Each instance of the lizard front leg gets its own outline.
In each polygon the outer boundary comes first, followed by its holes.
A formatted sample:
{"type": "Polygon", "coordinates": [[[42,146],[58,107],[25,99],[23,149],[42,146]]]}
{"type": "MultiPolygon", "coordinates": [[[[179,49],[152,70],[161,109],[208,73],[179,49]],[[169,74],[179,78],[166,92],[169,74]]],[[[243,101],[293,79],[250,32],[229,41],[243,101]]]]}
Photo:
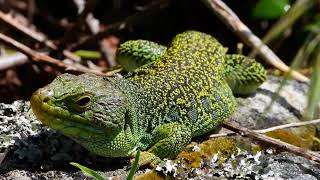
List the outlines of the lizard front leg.
{"type": "Polygon", "coordinates": [[[149,164],[153,166],[161,162],[161,159],[166,158],[174,158],[189,142],[190,144],[191,138],[191,130],[185,125],[174,122],[175,123],[169,123],[158,126],[153,132],[152,135],[152,144],[150,148],[146,151],[141,152],[139,163],[140,166],[144,165],[149,164]]]}

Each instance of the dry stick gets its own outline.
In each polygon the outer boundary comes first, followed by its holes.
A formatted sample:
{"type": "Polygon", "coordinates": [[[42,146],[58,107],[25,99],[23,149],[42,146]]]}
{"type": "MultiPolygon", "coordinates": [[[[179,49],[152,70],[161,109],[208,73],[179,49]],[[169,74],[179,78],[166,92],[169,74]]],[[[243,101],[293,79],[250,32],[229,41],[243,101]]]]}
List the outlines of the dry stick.
{"type": "Polygon", "coordinates": [[[258,130],[254,131],[260,133],[264,133],[280,129],[283,129],[291,127],[296,127],[303,126],[307,125],[316,124],[320,123],[320,119],[315,119],[317,120],[312,120],[303,122],[299,122],[287,124],[277,126],[269,128],[258,130]]]}
{"type": "Polygon", "coordinates": [[[279,140],[275,139],[259,133],[253,131],[243,127],[239,126],[232,122],[225,122],[223,125],[223,127],[248,137],[254,139],[271,144],[276,147],[298,155],[302,156],[306,158],[317,162],[320,163],[320,155],[315,152],[295,146],[279,140]]]}
{"type": "MultiPolygon", "coordinates": [[[[267,62],[271,64],[275,67],[284,72],[288,72],[290,68],[284,63],[281,60],[270,48],[266,45],[255,35],[252,32],[239,18],[223,1],[219,0],[202,0],[222,21],[224,23],[233,31],[248,45],[253,48],[257,49],[261,57],[267,62]]],[[[308,82],[309,80],[307,77],[296,71],[292,71],[292,77],[293,77],[298,80],[308,82]]]]}
{"type": "MultiPolygon", "coordinates": [[[[317,120],[313,120],[302,122],[298,122],[286,124],[281,125],[268,128],[264,129],[256,130],[251,130],[257,133],[264,133],[280,129],[282,129],[294,127],[298,127],[307,125],[316,124],[320,123],[320,119],[315,119],[317,120]]],[[[231,132],[232,133],[228,133],[214,134],[210,135],[210,138],[215,138],[219,137],[232,136],[237,135],[237,133],[231,132]]]]}
{"type": "Polygon", "coordinates": [[[11,67],[21,65],[26,63],[27,61],[28,63],[28,57],[22,53],[18,52],[14,53],[16,54],[9,55],[5,55],[0,57],[0,71],[3,70],[7,69],[11,67]]]}
{"type": "Polygon", "coordinates": [[[102,72],[86,68],[87,67],[78,67],[66,64],[59,60],[51,57],[45,54],[37,52],[15,40],[1,33],[0,34],[0,41],[1,41],[11,46],[29,56],[35,61],[39,62],[43,62],[48,64],[56,66],[63,69],[67,71],[72,71],[84,73],[93,73],[99,75],[107,75],[103,73],[102,72]]]}
{"type": "MultiPolygon", "coordinates": [[[[0,12],[0,19],[4,22],[16,29],[35,40],[38,42],[45,44],[45,45],[51,49],[56,50],[58,50],[58,47],[42,33],[41,32],[37,32],[23,25],[16,20],[11,14],[7,14],[1,11],[0,12]]],[[[71,52],[67,50],[64,50],[63,53],[67,58],[77,61],[81,60],[80,59],[79,57],[75,55],[71,52]]]]}

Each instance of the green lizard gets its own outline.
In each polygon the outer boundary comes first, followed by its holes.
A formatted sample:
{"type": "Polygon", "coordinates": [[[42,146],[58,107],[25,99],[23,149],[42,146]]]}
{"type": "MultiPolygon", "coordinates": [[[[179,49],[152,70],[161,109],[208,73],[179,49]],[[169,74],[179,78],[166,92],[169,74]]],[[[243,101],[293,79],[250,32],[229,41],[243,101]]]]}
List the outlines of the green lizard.
{"type": "Polygon", "coordinates": [[[190,142],[192,138],[208,132],[215,128],[231,115],[235,107],[235,99],[231,90],[238,94],[244,94],[252,92],[267,78],[266,72],[260,64],[241,55],[225,55],[226,50],[218,41],[209,35],[195,31],[187,31],[175,37],[168,49],[155,43],[143,40],[129,41],[120,46],[118,56],[119,62],[130,71],[126,77],[121,79],[102,77],[91,74],[84,74],[77,76],[69,74],[64,74],[58,77],[50,84],[36,91],[31,98],[31,106],[34,113],[42,123],[71,138],[92,152],[102,156],[111,157],[127,157],[134,154],[137,149],[142,150],[140,165],[159,162],[162,158],[173,158],[190,142]]]}

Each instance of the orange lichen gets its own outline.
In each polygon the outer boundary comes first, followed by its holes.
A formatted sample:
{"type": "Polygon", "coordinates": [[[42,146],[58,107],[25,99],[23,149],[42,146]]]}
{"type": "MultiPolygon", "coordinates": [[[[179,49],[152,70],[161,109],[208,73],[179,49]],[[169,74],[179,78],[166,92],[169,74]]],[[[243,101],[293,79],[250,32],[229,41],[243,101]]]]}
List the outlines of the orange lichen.
{"type": "Polygon", "coordinates": [[[304,148],[308,148],[308,146],[305,141],[304,141],[302,137],[301,137],[297,134],[290,131],[289,130],[279,129],[280,130],[270,131],[272,132],[267,132],[266,135],[273,138],[278,139],[280,140],[296,146],[304,148]]]}
{"type": "Polygon", "coordinates": [[[219,158],[219,163],[223,163],[224,159],[228,158],[229,157],[236,152],[237,149],[234,140],[233,140],[229,138],[218,138],[214,139],[211,139],[204,142],[199,145],[199,150],[195,151],[193,151],[190,149],[188,149],[182,152],[177,157],[183,159],[187,167],[194,168],[200,167],[201,163],[203,159],[210,159],[214,154],[218,154],[219,158]]]}
{"type": "Polygon", "coordinates": [[[143,174],[139,175],[138,176],[133,179],[135,180],[161,180],[168,179],[164,177],[164,176],[157,172],[153,170],[148,172],[147,172],[143,174]]]}
{"type": "Polygon", "coordinates": [[[312,150],[317,151],[319,151],[320,149],[320,139],[317,137],[313,137],[314,140],[312,150]]]}

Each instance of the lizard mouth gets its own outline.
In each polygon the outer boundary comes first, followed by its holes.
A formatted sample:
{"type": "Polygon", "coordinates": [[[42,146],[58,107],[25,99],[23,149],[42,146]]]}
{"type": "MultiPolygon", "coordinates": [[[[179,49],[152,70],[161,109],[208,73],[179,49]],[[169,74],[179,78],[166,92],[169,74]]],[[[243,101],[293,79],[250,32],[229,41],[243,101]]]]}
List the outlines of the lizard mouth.
{"type": "Polygon", "coordinates": [[[49,103],[50,97],[46,95],[45,87],[34,92],[30,100],[31,107],[33,112],[36,116],[42,123],[59,132],[69,137],[80,138],[91,138],[94,136],[101,136],[105,131],[101,128],[94,126],[83,117],[77,114],[73,114],[67,110],[61,107],[56,106],[49,103]]]}

